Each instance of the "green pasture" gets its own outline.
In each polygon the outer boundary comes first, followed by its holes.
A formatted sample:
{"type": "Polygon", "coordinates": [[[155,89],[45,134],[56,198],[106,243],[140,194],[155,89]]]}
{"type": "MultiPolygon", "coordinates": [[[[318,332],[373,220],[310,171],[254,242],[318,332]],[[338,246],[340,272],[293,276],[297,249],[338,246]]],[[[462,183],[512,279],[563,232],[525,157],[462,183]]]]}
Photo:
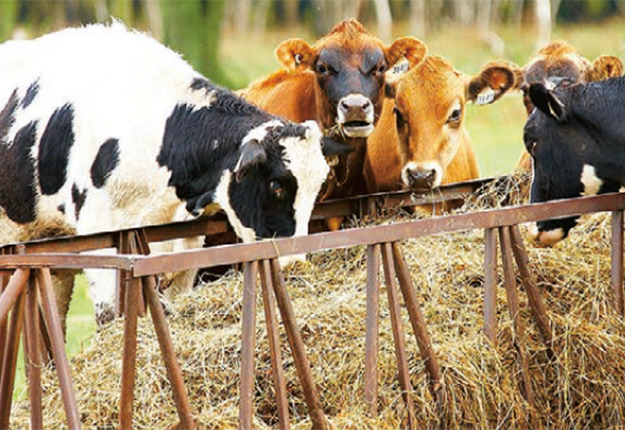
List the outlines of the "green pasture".
{"type": "MultiPolygon", "coordinates": [[[[522,130],[525,119],[525,112],[520,95],[516,94],[505,98],[495,104],[481,107],[469,106],[467,116],[467,126],[477,150],[482,176],[490,176],[505,174],[513,169],[522,149],[522,130]]],[[[445,56],[460,70],[469,74],[477,73],[481,65],[490,60],[503,58],[523,65],[536,50],[533,32],[519,28],[508,28],[496,30],[506,45],[502,57],[493,54],[478,32],[473,30],[442,30],[425,39],[430,52],[445,56]]],[[[313,38],[303,30],[294,28],[282,31],[275,31],[262,35],[247,34],[241,35],[227,34],[223,36],[220,56],[223,67],[232,82],[236,82],[236,89],[246,86],[250,81],[261,77],[277,69],[278,65],[273,56],[273,50],[281,41],[291,37],[302,37],[312,43],[313,38]]],[[[604,23],[555,28],[553,38],[567,40],[579,48],[583,55],[592,60],[602,54],[616,55],[625,60],[625,24],[622,20],[604,23]]],[[[89,341],[95,329],[92,304],[89,298],[84,276],[78,276],[68,321],[67,343],[70,356],[81,350],[89,341]]],[[[26,388],[22,363],[18,369],[18,379],[15,396],[25,395],[26,388]]],[[[406,27],[400,24],[396,27],[395,36],[407,35],[406,27]]]]}

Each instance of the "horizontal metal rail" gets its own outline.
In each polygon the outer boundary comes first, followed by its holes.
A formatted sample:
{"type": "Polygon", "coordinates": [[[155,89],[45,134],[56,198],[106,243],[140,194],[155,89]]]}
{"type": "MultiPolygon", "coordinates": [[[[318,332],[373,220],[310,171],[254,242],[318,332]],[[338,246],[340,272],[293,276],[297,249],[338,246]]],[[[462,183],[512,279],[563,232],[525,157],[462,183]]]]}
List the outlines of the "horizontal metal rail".
{"type": "MultiPolygon", "coordinates": [[[[359,216],[368,212],[371,207],[383,210],[420,205],[433,204],[465,199],[485,184],[499,178],[486,178],[442,186],[429,194],[416,194],[410,191],[402,191],[359,196],[322,202],[316,205],[311,218],[311,231],[318,231],[322,229],[321,222],[327,218],[346,216],[359,216]]],[[[140,227],[134,227],[115,231],[107,231],[84,235],[65,236],[41,239],[25,242],[7,244],[0,246],[0,251],[19,249],[21,253],[35,254],[40,253],[50,253],[80,252],[117,247],[120,234],[132,232],[140,227]]],[[[141,227],[145,232],[149,243],[165,241],[187,237],[216,235],[231,232],[234,241],[235,236],[227,221],[224,213],[220,213],[194,220],[141,227]]]]}

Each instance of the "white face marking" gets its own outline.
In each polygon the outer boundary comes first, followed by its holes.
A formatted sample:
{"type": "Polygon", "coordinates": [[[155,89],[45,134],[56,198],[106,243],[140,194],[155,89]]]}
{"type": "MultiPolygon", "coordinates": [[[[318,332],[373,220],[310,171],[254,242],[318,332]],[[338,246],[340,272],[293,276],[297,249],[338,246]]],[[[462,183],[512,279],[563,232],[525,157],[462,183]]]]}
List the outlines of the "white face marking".
{"type": "Polygon", "coordinates": [[[373,105],[369,98],[359,94],[350,94],[340,100],[337,107],[337,123],[348,137],[356,138],[357,137],[367,137],[374,131],[374,112],[373,105]],[[363,109],[366,116],[359,121],[368,123],[366,125],[352,126],[347,127],[344,125],[347,121],[344,111],[340,107],[343,102],[349,105],[363,106],[368,105],[363,109]]]}
{"type": "Polygon", "coordinates": [[[443,176],[443,171],[441,165],[436,161],[418,162],[410,161],[402,168],[401,178],[404,184],[409,187],[410,185],[410,176],[409,172],[417,170],[425,172],[434,170],[434,179],[432,185],[432,189],[440,186],[442,182],[443,176]]]}
{"type": "Polygon", "coordinates": [[[238,236],[246,243],[254,242],[256,238],[256,235],[253,229],[244,226],[234,210],[230,204],[228,192],[232,174],[229,170],[225,170],[221,177],[215,192],[215,200],[226,213],[229,221],[238,236]]]}
{"type": "Polygon", "coordinates": [[[581,176],[581,182],[584,186],[584,189],[580,195],[587,196],[597,195],[603,182],[600,178],[597,177],[596,172],[594,166],[584,164],[581,176]]]}
{"type": "Polygon", "coordinates": [[[321,146],[322,134],[316,122],[307,120],[303,125],[309,129],[305,140],[295,137],[281,139],[280,144],[285,147],[286,157],[285,163],[287,167],[296,178],[298,187],[294,203],[296,229],[295,236],[306,235],[308,231],[308,223],[318,193],[329,172],[329,167],[322,153],[321,146]]]}
{"type": "Polygon", "coordinates": [[[552,230],[542,231],[538,232],[534,237],[537,242],[542,245],[549,246],[553,246],[564,238],[564,232],[562,228],[558,228],[552,230]]]}
{"type": "Polygon", "coordinates": [[[262,142],[266,136],[269,130],[275,127],[282,126],[284,125],[282,121],[276,120],[271,120],[260,125],[254,128],[248,132],[241,142],[241,146],[252,140],[256,140],[262,142]]]}

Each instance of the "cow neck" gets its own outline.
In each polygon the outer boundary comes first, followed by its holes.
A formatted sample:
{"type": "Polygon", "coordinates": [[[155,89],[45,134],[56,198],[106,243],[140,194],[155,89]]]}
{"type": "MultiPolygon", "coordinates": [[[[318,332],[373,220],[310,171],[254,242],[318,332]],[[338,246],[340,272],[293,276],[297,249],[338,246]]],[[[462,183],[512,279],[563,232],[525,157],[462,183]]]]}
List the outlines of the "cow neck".
{"type": "Polygon", "coordinates": [[[326,131],[328,136],[332,138],[337,138],[354,147],[354,151],[344,156],[338,156],[338,162],[331,168],[325,188],[320,195],[322,200],[333,198],[349,197],[354,195],[363,194],[366,190],[363,176],[362,175],[366,151],[366,138],[348,138],[341,134],[334,127],[333,131],[326,131]]]}

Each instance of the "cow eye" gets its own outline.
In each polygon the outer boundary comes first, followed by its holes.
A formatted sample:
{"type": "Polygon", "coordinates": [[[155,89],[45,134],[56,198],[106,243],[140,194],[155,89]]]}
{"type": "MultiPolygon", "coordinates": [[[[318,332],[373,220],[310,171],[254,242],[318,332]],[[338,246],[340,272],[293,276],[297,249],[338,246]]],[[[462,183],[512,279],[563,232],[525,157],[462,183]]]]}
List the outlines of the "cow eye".
{"type": "Polygon", "coordinates": [[[396,118],[396,123],[398,128],[402,127],[402,126],[406,124],[405,119],[402,114],[396,106],[395,106],[393,110],[396,118]]]}
{"type": "Polygon", "coordinates": [[[459,108],[455,109],[454,109],[450,115],[447,120],[447,123],[456,123],[460,121],[462,114],[462,110],[459,108]]]}
{"type": "Polygon", "coordinates": [[[273,180],[269,182],[269,187],[270,191],[276,198],[281,199],[285,197],[285,190],[280,181],[277,180],[273,180]]]}
{"type": "Polygon", "coordinates": [[[322,63],[318,63],[316,67],[316,71],[320,74],[325,74],[328,72],[328,68],[322,63]]]}
{"type": "Polygon", "coordinates": [[[376,75],[379,74],[383,74],[386,70],[386,65],[383,63],[374,67],[369,73],[370,74],[376,75]]]}

